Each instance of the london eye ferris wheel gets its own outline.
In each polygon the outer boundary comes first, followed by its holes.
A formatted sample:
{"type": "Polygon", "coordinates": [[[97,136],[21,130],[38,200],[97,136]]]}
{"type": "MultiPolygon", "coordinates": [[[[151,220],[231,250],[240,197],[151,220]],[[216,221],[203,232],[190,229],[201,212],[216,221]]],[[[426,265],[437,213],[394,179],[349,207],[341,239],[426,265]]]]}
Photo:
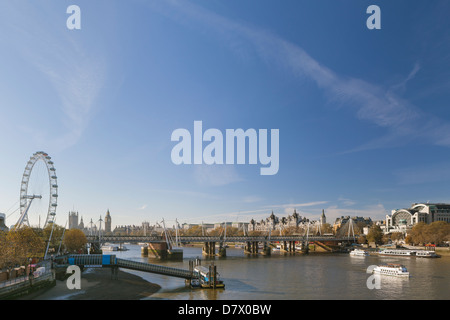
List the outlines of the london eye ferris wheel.
{"type": "Polygon", "coordinates": [[[17,228],[26,225],[32,227],[45,227],[55,221],[58,195],[58,188],[56,172],[53,162],[48,154],[42,151],[38,151],[32,155],[26,165],[22,178],[20,190],[20,216],[15,226],[17,228]]]}

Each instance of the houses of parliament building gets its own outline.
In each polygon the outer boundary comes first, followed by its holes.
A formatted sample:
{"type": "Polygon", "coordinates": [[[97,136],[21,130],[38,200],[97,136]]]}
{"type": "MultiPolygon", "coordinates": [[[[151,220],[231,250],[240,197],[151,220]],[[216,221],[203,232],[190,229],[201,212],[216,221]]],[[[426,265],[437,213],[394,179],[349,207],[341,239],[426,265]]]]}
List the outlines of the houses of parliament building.
{"type": "Polygon", "coordinates": [[[111,226],[112,221],[109,209],[108,209],[105,216],[104,221],[100,215],[100,219],[94,222],[91,217],[90,222],[85,225],[83,218],[79,216],[79,213],[74,211],[69,212],[69,229],[78,229],[82,230],[86,234],[94,234],[100,230],[106,233],[112,233],[111,226]],[[79,218],[80,217],[80,221],[79,218]]]}

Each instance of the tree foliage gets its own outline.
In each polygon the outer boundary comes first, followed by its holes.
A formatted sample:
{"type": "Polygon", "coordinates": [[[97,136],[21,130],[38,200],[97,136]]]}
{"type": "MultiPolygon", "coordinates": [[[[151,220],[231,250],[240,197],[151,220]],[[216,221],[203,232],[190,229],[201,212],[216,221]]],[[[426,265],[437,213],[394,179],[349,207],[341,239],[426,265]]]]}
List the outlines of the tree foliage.
{"type": "Polygon", "coordinates": [[[34,258],[42,258],[45,251],[45,243],[38,233],[31,228],[27,227],[23,227],[18,229],[12,230],[7,233],[2,233],[0,236],[0,268],[10,268],[16,266],[25,265],[29,263],[29,259],[34,258]]]}
{"type": "Polygon", "coordinates": [[[367,238],[367,241],[370,242],[381,243],[383,238],[383,233],[379,225],[373,225],[369,230],[369,231],[366,238],[367,238]]]}
{"type": "Polygon", "coordinates": [[[181,231],[182,235],[189,236],[202,236],[204,232],[205,233],[206,233],[205,229],[204,231],[201,225],[195,225],[197,226],[192,226],[192,227],[186,230],[187,229],[184,229],[181,231]]]}
{"type": "Polygon", "coordinates": [[[58,248],[61,242],[64,230],[64,227],[55,224],[53,227],[53,234],[52,231],[52,226],[53,225],[49,224],[42,231],[42,236],[45,241],[49,241],[47,240],[50,239],[50,235],[52,232],[52,236],[50,242],[49,249],[54,249],[55,251],[59,249],[58,248]]]}
{"type": "Polygon", "coordinates": [[[407,242],[413,244],[429,244],[427,243],[436,244],[440,244],[444,242],[450,240],[450,224],[446,222],[442,221],[437,221],[430,224],[426,224],[423,222],[416,224],[409,233],[406,239],[407,242]]]}
{"type": "Polygon", "coordinates": [[[64,239],[64,244],[66,248],[69,252],[75,252],[75,253],[81,250],[83,250],[87,242],[87,239],[85,235],[81,230],[77,229],[70,229],[65,232],[64,239]]]}

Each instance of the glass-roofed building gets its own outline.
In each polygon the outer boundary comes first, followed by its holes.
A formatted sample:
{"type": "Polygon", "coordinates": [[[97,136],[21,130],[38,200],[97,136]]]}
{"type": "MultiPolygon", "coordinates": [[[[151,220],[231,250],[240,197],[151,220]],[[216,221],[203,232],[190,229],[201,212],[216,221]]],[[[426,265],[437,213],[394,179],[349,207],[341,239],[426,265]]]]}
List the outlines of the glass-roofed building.
{"type": "Polygon", "coordinates": [[[386,215],[386,223],[385,232],[405,231],[411,228],[417,223],[422,222],[429,224],[436,221],[444,221],[450,223],[450,204],[440,203],[413,203],[409,209],[400,209],[392,210],[390,215],[386,215]]]}

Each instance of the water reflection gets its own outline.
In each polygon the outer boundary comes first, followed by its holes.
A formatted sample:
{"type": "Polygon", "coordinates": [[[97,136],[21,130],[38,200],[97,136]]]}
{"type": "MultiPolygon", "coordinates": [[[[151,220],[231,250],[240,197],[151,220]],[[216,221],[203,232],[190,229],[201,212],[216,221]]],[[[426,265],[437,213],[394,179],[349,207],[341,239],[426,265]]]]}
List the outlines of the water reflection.
{"type": "Polygon", "coordinates": [[[232,300],[247,299],[286,300],[309,299],[450,299],[450,258],[435,259],[380,257],[375,256],[361,257],[354,257],[344,254],[332,254],[286,255],[275,252],[270,256],[245,256],[242,249],[228,248],[226,257],[205,259],[201,254],[201,248],[191,247],[184,248],[184,261],[170,261],[150,260],[140,256],[140,246],[128,245],[129,251],[116,253],[118,257],[188,269],[190,260],[200,258],[205,267],[213,261],[226,285],[225,289],[208,290],[194,289],[185,286],[184,280],[165,276],[140,272],[132,272],[151,282],[158,284],[163,288],[150,299],[199,299],[217,300],[228,299],[232,300]],[[381,288],[370,290],[367,286],[366,282],[370,275],[366,271],[370,265],[377,265],[384,263],[398,263],[406,265],[412,276],[408,279],[386,276],[381,277],[381,288]]]}

